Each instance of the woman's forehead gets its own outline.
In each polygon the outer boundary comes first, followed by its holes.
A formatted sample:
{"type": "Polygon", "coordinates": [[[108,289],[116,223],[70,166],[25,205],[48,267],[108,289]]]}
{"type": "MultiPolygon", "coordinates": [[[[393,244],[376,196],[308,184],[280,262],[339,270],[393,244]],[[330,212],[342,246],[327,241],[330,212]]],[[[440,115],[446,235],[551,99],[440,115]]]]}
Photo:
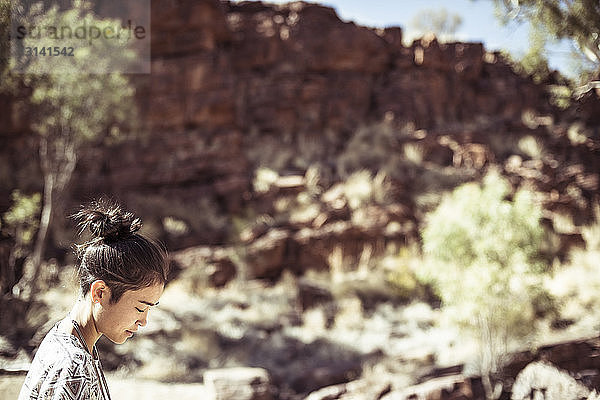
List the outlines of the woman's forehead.
{"type": "Polygon", "coordinates": [[[156,284],[151,286],[142,288],[137,290],[126,291],[123,296],[126,296],[128,300],[142,303],[144,304],[153,305],[157,303],[164,290],[164,285],[160,284],[156,284]]]}

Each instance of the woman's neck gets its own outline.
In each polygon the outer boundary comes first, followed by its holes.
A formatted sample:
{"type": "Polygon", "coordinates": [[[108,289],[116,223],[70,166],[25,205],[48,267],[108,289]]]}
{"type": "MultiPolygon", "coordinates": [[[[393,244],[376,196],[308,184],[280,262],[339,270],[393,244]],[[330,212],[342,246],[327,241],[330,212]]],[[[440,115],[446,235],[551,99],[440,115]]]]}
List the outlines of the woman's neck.
{"type": "Polygon", "coordinates": [[[75,328],[73,325],[72,320],[74,320],[78,325],[88,350],[92,354],[93,347],[101,335],[98,331],[93,316],[91,300],[86,295],[86,297],[78,299],[65,322],[66,322],[62,330],[70,334],[77,335],[75,328]]]}

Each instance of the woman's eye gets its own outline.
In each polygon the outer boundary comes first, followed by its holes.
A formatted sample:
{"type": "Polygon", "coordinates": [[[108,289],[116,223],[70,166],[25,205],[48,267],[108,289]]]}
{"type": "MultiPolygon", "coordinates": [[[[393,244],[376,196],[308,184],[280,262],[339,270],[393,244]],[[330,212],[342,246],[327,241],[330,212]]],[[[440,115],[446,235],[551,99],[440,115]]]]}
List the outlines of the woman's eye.
{"type": "Polygon", "coordinates": [[[141,313],[145,311],[137,307],[135,307],[137,311],[141,313]]]}

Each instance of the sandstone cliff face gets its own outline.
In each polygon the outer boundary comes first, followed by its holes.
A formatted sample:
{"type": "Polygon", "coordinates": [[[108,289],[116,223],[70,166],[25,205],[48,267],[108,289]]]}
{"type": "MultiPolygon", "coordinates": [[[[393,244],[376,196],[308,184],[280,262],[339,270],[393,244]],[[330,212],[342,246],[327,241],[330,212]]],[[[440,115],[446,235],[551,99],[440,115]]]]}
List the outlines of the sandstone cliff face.
{"type": "MultiPolygon", "coordinates": [[[[401,29],[372,30],[339,20],[333,9],[300,2],[282,6],[265,5],[259,2],[234,3],[205,0],[160,3],[152,9],[152,75],[137,80],[139,104],[150,136],[141,147],[139,143],[121,147],[114,157],[109,157],[102,172],[89,180],[94,186],[80,189],[84,192],[94,191],[97,181],[107,182],[107,191],[123,194],[133,189],[187,204],[204,196],[212,205],[206,212],[238,212],[250,187],[253,171],[260,164],[296,172],[315,162],[326,164],[342,149],[350,134],[362,125],[388,117],[399,123],[410,122],[422,128],[442,127],[479,118],[519,119],[523,108],[532,107],[542,113],[548,111],[546,94],[542,89],[518,77],[493,55],[485,55],[481,44],[441,44],[423,40],[408,48],[401,45],[401,29]],[[303,156],[282,161],[277,158],[277,149],[294,148],[303,156]]],[[[221,242],[227,239],[219,226],[207,236],[196,231],[198,241],[221,242]]]]}
{"type": "MultiPolygon", "coordinates": [[[[333,9],[303,2],[280,5],[210,0],[152,2],[152,75],[133,76],[145,134],[144,138],[84,151],[73,185],[74,203],[102,192],[112,194],[137,208],[143,215],[153,215],[156,230],[163,233],[164,218],[170,216],[187,221],[187,233],[168,240],[171,246],[180,247],[200,243],[226,243],[231,237],[231,224],[226,215],[240,213],[252,196],[251,181],[257,166],[269,166],[284,174],[303,173],[314,163],[338,173],[333,161],[359,127],[384,120],[397,127],[407,126],[437,132],[419,143],[438,159],[451,161],[434,139],[445,133],[458,143],[499,141],[489,136],[518,133],[526,129],[521,121],[523,111],[531,109],[534,115],[555,115],[544,86],[516,75],[497,54],[487,53],[480,43],[438,43],[434,38],[418,40],[409,47],[403,46],[401,28],[371,29],[340,20],[333,9]]],[[[18,117],[15,103],[3,98],[11,112],[2,114],[4,140],[10,148],[35,153],[35,146],[24,142],[27,128],[18,117]]],[[[6,190],[19,186],[19,180],[8,173],[6,190]]],[[[18,161],[10,157],[7,170],[19,170],[18,161]]],[[[597,109],[597,102],[592,102],[591,110],[597,109]]]]}

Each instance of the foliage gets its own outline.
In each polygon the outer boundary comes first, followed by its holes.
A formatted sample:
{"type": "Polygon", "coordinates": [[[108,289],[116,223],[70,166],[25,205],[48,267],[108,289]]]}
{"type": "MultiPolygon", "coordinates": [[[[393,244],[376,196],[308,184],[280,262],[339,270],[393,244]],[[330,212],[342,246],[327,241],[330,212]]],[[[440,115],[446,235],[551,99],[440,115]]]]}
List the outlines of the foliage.
{"type": "Polygon", "coordinates": [[[547,40],[538,30],[530,30],[530,49],[520,58],[516,58],[507,52],[503,52],[503,57],[511,66],[516,73],[522,76],[529,77],[537,84],[540,84],[558,80],[558,82],[546,85],[546,90],[549,95],[551,104],[561,109],[565,109],[570,106],[573,96],[572,82],[571,82],[559,73],[551,71],[547,57],[546,44],[547,40]]]}
{"type": "Polygon", "coordinates": [[[424,9],[417,13],[413,18],[410,25],[421,36],[426,34],[433,33],[442,41],[448,41],[453,39],[457,31],[462,24],[462,19],[460,15],[453,13],[449,13],[447,9],[443,8],[437,9],[424,9]]]}
{"type": "Polygon", "coordinates": [[[21,268],[22,262],[30,253],[35,233],[38,227],[41,195],[38,192],[31,195],[23,195],[20,191],[16,190],[12,192],[12,206],[2,216],[0,226],[0,235],[8,234],[14,241],[11,246],[7,259],[0,261],[2,264],[0,270],[0,294],[11,293],[14,286],[21,277],[22,273],[21,268]]]}
{"type": "Polygon", "coordinates": [[[4,225],[3,228],[10,231],[14,236],[19,247],[28,246],[32,244],[39,222],[39,216],[41,196],[38,192],[28,196],[23,194],[18,190],[12,192],[12,206],[3,216],[4,225]]]}
{"type": "MultiPolygon", "coordinates": [[[[550,1],[528,0],[494,0],[499,8],[504,9],[506,13],[503,18],[505,23],[512,19],[519,21],[529,21],[533,30],[556,39],[568,39],[573,43],[575,51],[581,60],[579,64],[584,67],[583,59],[589,60],[592,70],[598,73],[600,65],[600,3],[595,0],[564,0],[550,1]]],[[[589,76],[579,75],[588,80],[589,76]]]]}
{"type": "MultiPolygon", "coordinates": [[[[94,139],[103,132],[114,134],[118,133],[118,123],[132,119],[135,108],[131,106],[134,92],[126,76],[120,73],[110,73],[107,57],[103,57],[107,50],[94,47],[90,49],[77,49],[74,57],[68,57],[70,63],[62,62],[57,65],[57,70],[48,71],[47,60],[43,57],[39,57],[26,65],[24,82],[32,87],[31,102],[35,109],[32,128],[38,134],[51,140],[62,137],[77,147],[83,142],[94,139]],[[98,65],[102,65],[105,73],[86,73],[97,70],[98,65]]],[[[63,26],[76,26],[84,23],[89,26],[94,25],[101,27],[111,20],[99,20],[84,8],[61,11],[54,7],[48,10],[32,10],[33,15],[28,18],[36,25],[63,26]]],[[[123,51],[123,62],[133,56],[131,52],[123,51]]],[[[123,50],[116,45],[113,51],[123,50]]],[[[67,57],[55,57],[54,59],[64,59],[67,57]]]]}
{"type": "MultiPolygon", "coordinates": [[[[59,175],[67,159],[76,156],[77,150],[84,143],[101,137],[105,134],[118,135],[119,129],[126,122],[136,121],[133,103],[134,88],[130,85],[127,77],[119,72],[110,73],[110,63],[125,63],[136,55],[133,52],[122,48],[122,44],[100,41],[88,47],[76,47],[74,57],[33,57],[19,66],[23,73],[22,78],[23,84],[31,89],[29,101],[32,130],[39,136],[46,151],[46,159],[41,159],[44,174],[54,173],[59,175]],[[112,53],[120,54],[113,58],[112,53]],[[111,54],[110,59],[105,54],[111,54]]],[[[45,10],[41,3],[35,3],[21,15],[14,18],[22,18],[31,26],[96,26],[101,28],[108,24],[116,24],[114,20],[97,18],[84,3],[76,2],[75,8],[62,11],[55,6],[45,10]]],[[[36,45],[37,42],[30,43],[28,35],[24,41],[24,45],[36,45]]],[[[61,45],[75,44],[65,38],[61,45]]]]}
{"type": "MultiPolygon", "coordinates": [[[[125,63],[133,58],[134,52],[123,48],[122,43],[107,41],[89,42],[89,46],[76,42],[77,38],[67,38],[59,44],[75,47],[74,57],[31,57],[19,58],[18,53],[10,60],[21,74],[22,84],[29,88],[28,113],[31,128],[39,142],[39,159],[44,181],[41,216],[35,245],[22,279],[16,290],[26,299],[34,291],[45,247],[48,229],[60,197],[66,189],[76,165],[80,148],[87,143],[100,140],[111,135],[119,136],[121,127],[136,120],[135,105],[133,100],[134,90],[126,76],[117,72],[111,72],[111,63],[121,62],[125,63]],[[115,55],[116,59],[112,59],[106,54],[115,55]]],[[[42,3],[32,3],[23,8],[13,9],[13,17],[29,26],[59,27],[96,26],[100,28],[120,22],[97,18],[92,12],[88,3],[76,1],[71,9],[61,10],[56,6],[47,7],[42,3]]],[[[38,35],[27,35],[22,42],[23,46],[46,46],[38,35]]]]}
{"type": "Polygon", "coordinates": [[[9,56],[11,43],[8,39],[10,34],[11,20],[11,0],[0,0],[0,93],[12,93],[16,88],[17,80],[10,72],[9,56]]]}
{"type": "MultiPolygon", "coordinates": [[[[484,376],[488,376],[498,370],[509,347],[532,333],[532,327],[538,314],[549,309],[548,302],[549,297],[539,286],[547,267],[540,252],[544,238],[544,230],[540,223],[541,209],[533,200],[531,193],[523,189],[518,190],[509,202],[510,186],[497,172],[491,171],[485,178],[482,186],[476,183],[464,184],[445,197],[436,210],[427,215],[427,223],[422,232],[425,260],[424,267],[419,272],[422,279],[429,280],[436,287],[444,305],[450,309],[458,323],[475,337],[479,344],[479,367],[484,376]]],[[[488,397],[492,396],[491,385],[488,391],[488,397]]]]}
{"type": "Polygon", "coordinates": [[[512,202],[506,199],[510,192],[510,185],[497,172],[490,172],[484,179],[483,188],[474,182],[460,186],[450,195],[446,197],[435,211],[428,216],[427,225],[423,232],[424,248],[425,252],[440,261],[470,266],[481,262],[495,264],[502,268],[517,265],[533,271],[542,271],[544,267],[543,261],[540,257],[539,248],[543,240],[544,232],[540,223],[541,209],[533,203],[532,193],[525,190],[518,190],[512,202]]]}
{"type": "Polygon", "coordinates": [[[0,0],[0,71],[0,92],[6,90],[6,84],[8,72],[8,54],[10,50],[10,42],[4,39],[8,37],[10,29],[10,2],[7,0],[0,0]]]}
{"type": "Polygon", "coordinates": [[[550,103],[560,109],[564,110],[568,108],[571,104],[573,93],[572,89],[567,85],[548,85],[548,92],[550,96],[550,103]]]}
{"type": "Polygon", "coordinates": [[[520,66],[525,74],[532,76],[535,83],[541,83],[550,77],[551,73],[546,55],[545,46],[546,48],[546,38],[537,30],[530,30],[530,47],[527,53],[523,57],[518,65],[520,66]]]}

